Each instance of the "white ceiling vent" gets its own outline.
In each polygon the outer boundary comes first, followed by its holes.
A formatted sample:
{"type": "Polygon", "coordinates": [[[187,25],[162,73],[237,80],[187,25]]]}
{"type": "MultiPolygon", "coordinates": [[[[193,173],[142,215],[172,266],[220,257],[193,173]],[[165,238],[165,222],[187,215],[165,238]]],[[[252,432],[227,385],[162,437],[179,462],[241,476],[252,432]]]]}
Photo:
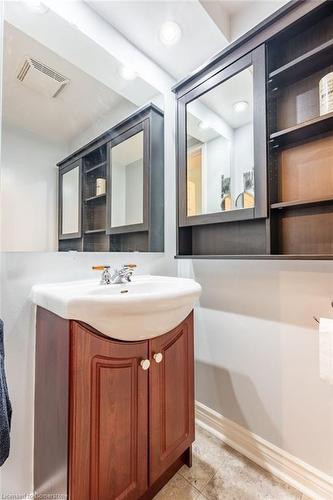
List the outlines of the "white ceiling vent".
{"type": "Polygon", "coordinates": [[[17,77],[18,80],[27,87],[48,97],[56,98],[61,91],[69,84],[69,80],[54,70],[30,57],[26,57],[18,72],[17,77]]]}

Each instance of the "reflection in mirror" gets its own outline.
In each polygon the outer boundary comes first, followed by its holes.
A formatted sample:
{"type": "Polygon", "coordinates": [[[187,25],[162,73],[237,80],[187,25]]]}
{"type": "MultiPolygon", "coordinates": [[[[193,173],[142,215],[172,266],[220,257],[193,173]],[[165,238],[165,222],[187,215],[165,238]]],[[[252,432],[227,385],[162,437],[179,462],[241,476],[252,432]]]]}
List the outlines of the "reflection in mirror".
{"type": "Polygon", "coordinates": [[[111,148],[111,227],[117,227],[143,223],[143,147],[144,141],[143,132],[140,132],[111,148]]]}
{"type": "MultiPolygon", "coordinates": [[[[120,237],[114,237],[114,245],[106,227],[107,201],[110,190],[107,184],[106,143],[89,149],[89,143],[150,103],[163,110],[163,95],[150,83],[155,80],[152,67],[149,81],[136,73],[136,68],[124,66],[132,49],[122,34],[115,35],[111,25],[109,38],[107,21],[99,17],[86,3],[76,2],[74,11],[70,2],[54,2],[58,8],[48,7],[46,12],[38,12],[23,1],[6,1],[4,9],[4,50],[2,87],[3,97],[2,120],[1,180],[2,196],[2,250],[7,251],[111,251],[120,251],[120,237]],[[75,15],[79,10],[94,16],[94,23],[77,22],[75,15]],[[81,169],[65,170],[70,163],[77,167],[77,160],[81,161],[81,169]],[[58,188],[64,187],[63,196],[58,198],[58,188]],[[105,45],[101,42],[100,31],[103,30],[105,45]],[[81,192],[76,191],[80,175],[81,192]],[[58,179],[59,171],[63,178],[63,182],[58,179]],[[82,199],[82,210],[78,207],[82,199]],[[69,157],[68,162],[60,162],[69,157]]],[[[114,150],[114,159],[119,161],[119,178],[113,189],[115,211],[112,224],[133,224],[142,219],[142,192],[143,188],[142,151],[132,151],[131,141],[114,150]],[[125,152],[131,153],[129,159],[125,160],[125,152]]],[[[140,249],[132,236],[131,250],[144,249],[144,236],[140,249]]]]}
{"type": "Polygon", "coordinates": [[[62,234],[65,235],[76,233],[80,231],[79,225],[80,221],[79,212],[79,205],[80,207],[79,198],[80,194],[79,190],[80,186],[80,168],[78,166],[62,175],[62,234]]]}
{"type": "Polygon", "coordinates": [[[193,101],[187,105],[187,215],[191,216],[215,213],[243,208],[253,208],[255,203],[254,182],[253,118],[253,66],[245,69],[193,101]]]}

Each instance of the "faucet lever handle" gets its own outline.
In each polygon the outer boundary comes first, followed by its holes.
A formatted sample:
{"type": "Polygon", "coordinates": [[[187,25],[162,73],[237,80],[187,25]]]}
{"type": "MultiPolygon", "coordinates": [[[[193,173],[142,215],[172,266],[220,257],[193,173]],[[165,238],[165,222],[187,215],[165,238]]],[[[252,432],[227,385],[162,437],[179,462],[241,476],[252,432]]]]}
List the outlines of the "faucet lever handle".
{"type": "Polygon", "coordinates": [[[132,263],[128,264],[126,264],[123,266],[124,268],[133,269],[137,267],[137,265],[132,263]]]}
{"type": "Polygon", "coordinates": [[[92,266],[92,270],[96,270],[101,271],[108,269],[110,269],[110,266],[108,265],[99,265],[97,266],[92,266]]]}

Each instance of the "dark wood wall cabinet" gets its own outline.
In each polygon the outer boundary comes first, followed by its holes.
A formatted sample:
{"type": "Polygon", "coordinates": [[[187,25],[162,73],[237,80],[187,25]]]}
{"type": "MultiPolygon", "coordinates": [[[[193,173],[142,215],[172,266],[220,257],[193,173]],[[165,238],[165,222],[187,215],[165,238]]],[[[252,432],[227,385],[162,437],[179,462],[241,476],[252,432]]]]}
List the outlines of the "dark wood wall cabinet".
{"type": "Polygon", "coordinates": [[[164,252],[164,122],[163,111],[151,104],[139,110],[59,163],[59,251],[121,251],[164,252]]]}
{"type": "Polygon", "coordinates": [[[324,95],[319,92],[320,80],[333,71],[333,2],[320,0],[316,2],[294,1],[289,3],[248,33],[229,46],[197,71],[173,87],[177,100],[178,227],[177,258],[324,259],[333,259],[333,107],[323,108],[324,95]],[[239,127],[248,122],[240,119],[242,113],[232,115],[228,105],[232,99],[234,108],[250,114],[252,125],[252,149],[238,141],[239,127]],[[226,154],[221,145],[217,164],[213,165],[212,152],[220,136],[235,148],[231,173],[225,174],[226,154]],[[251,156],[251,161],[241,167],[239,178],[243,175],[244,189],[235,177],[235,169],[251,156]],[[232,130],[222,130],[215,116],[223,117],[232,130]],[[240,81],[247,82],[251,92],[238,91],[240,81]],[[219,204],[210,202],[213,196],[219,196],[219,204]],[[244,73],[247,67],[250,73],[244,73]]]}
{"type": "Polygon", "coordinates": [[[88,326],[75,321],[65,320],[42,308],[37,308],[35,413],[34,486],[37,495],[57,494],[73,500],[106,500],[125,499],[134,500],[152,498],[183,464],[191,465],[191,447],[194,437],[193,342],[193,313],[172,331],[162,336],[145,341],[133,342],[117,341],[104,336],[88,326]],[[151,360],[148,370],[140,364],[145,360],[151,360]]]}

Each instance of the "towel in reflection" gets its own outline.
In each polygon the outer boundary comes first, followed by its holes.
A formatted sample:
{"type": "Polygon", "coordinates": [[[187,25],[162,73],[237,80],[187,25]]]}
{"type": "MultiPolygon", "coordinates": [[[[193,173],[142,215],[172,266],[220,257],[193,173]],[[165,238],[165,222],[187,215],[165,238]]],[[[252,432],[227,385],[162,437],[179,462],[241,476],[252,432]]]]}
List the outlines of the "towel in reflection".
{"type": "Polygon", "coordinates": [[[9,398],[8,390],[5,373],[4,358],[3,322],[4,321],[0,320],[0,467],[8,457],[9,453],[10,445],[10,431],[12,410],[11,405],[9,398]]]}

